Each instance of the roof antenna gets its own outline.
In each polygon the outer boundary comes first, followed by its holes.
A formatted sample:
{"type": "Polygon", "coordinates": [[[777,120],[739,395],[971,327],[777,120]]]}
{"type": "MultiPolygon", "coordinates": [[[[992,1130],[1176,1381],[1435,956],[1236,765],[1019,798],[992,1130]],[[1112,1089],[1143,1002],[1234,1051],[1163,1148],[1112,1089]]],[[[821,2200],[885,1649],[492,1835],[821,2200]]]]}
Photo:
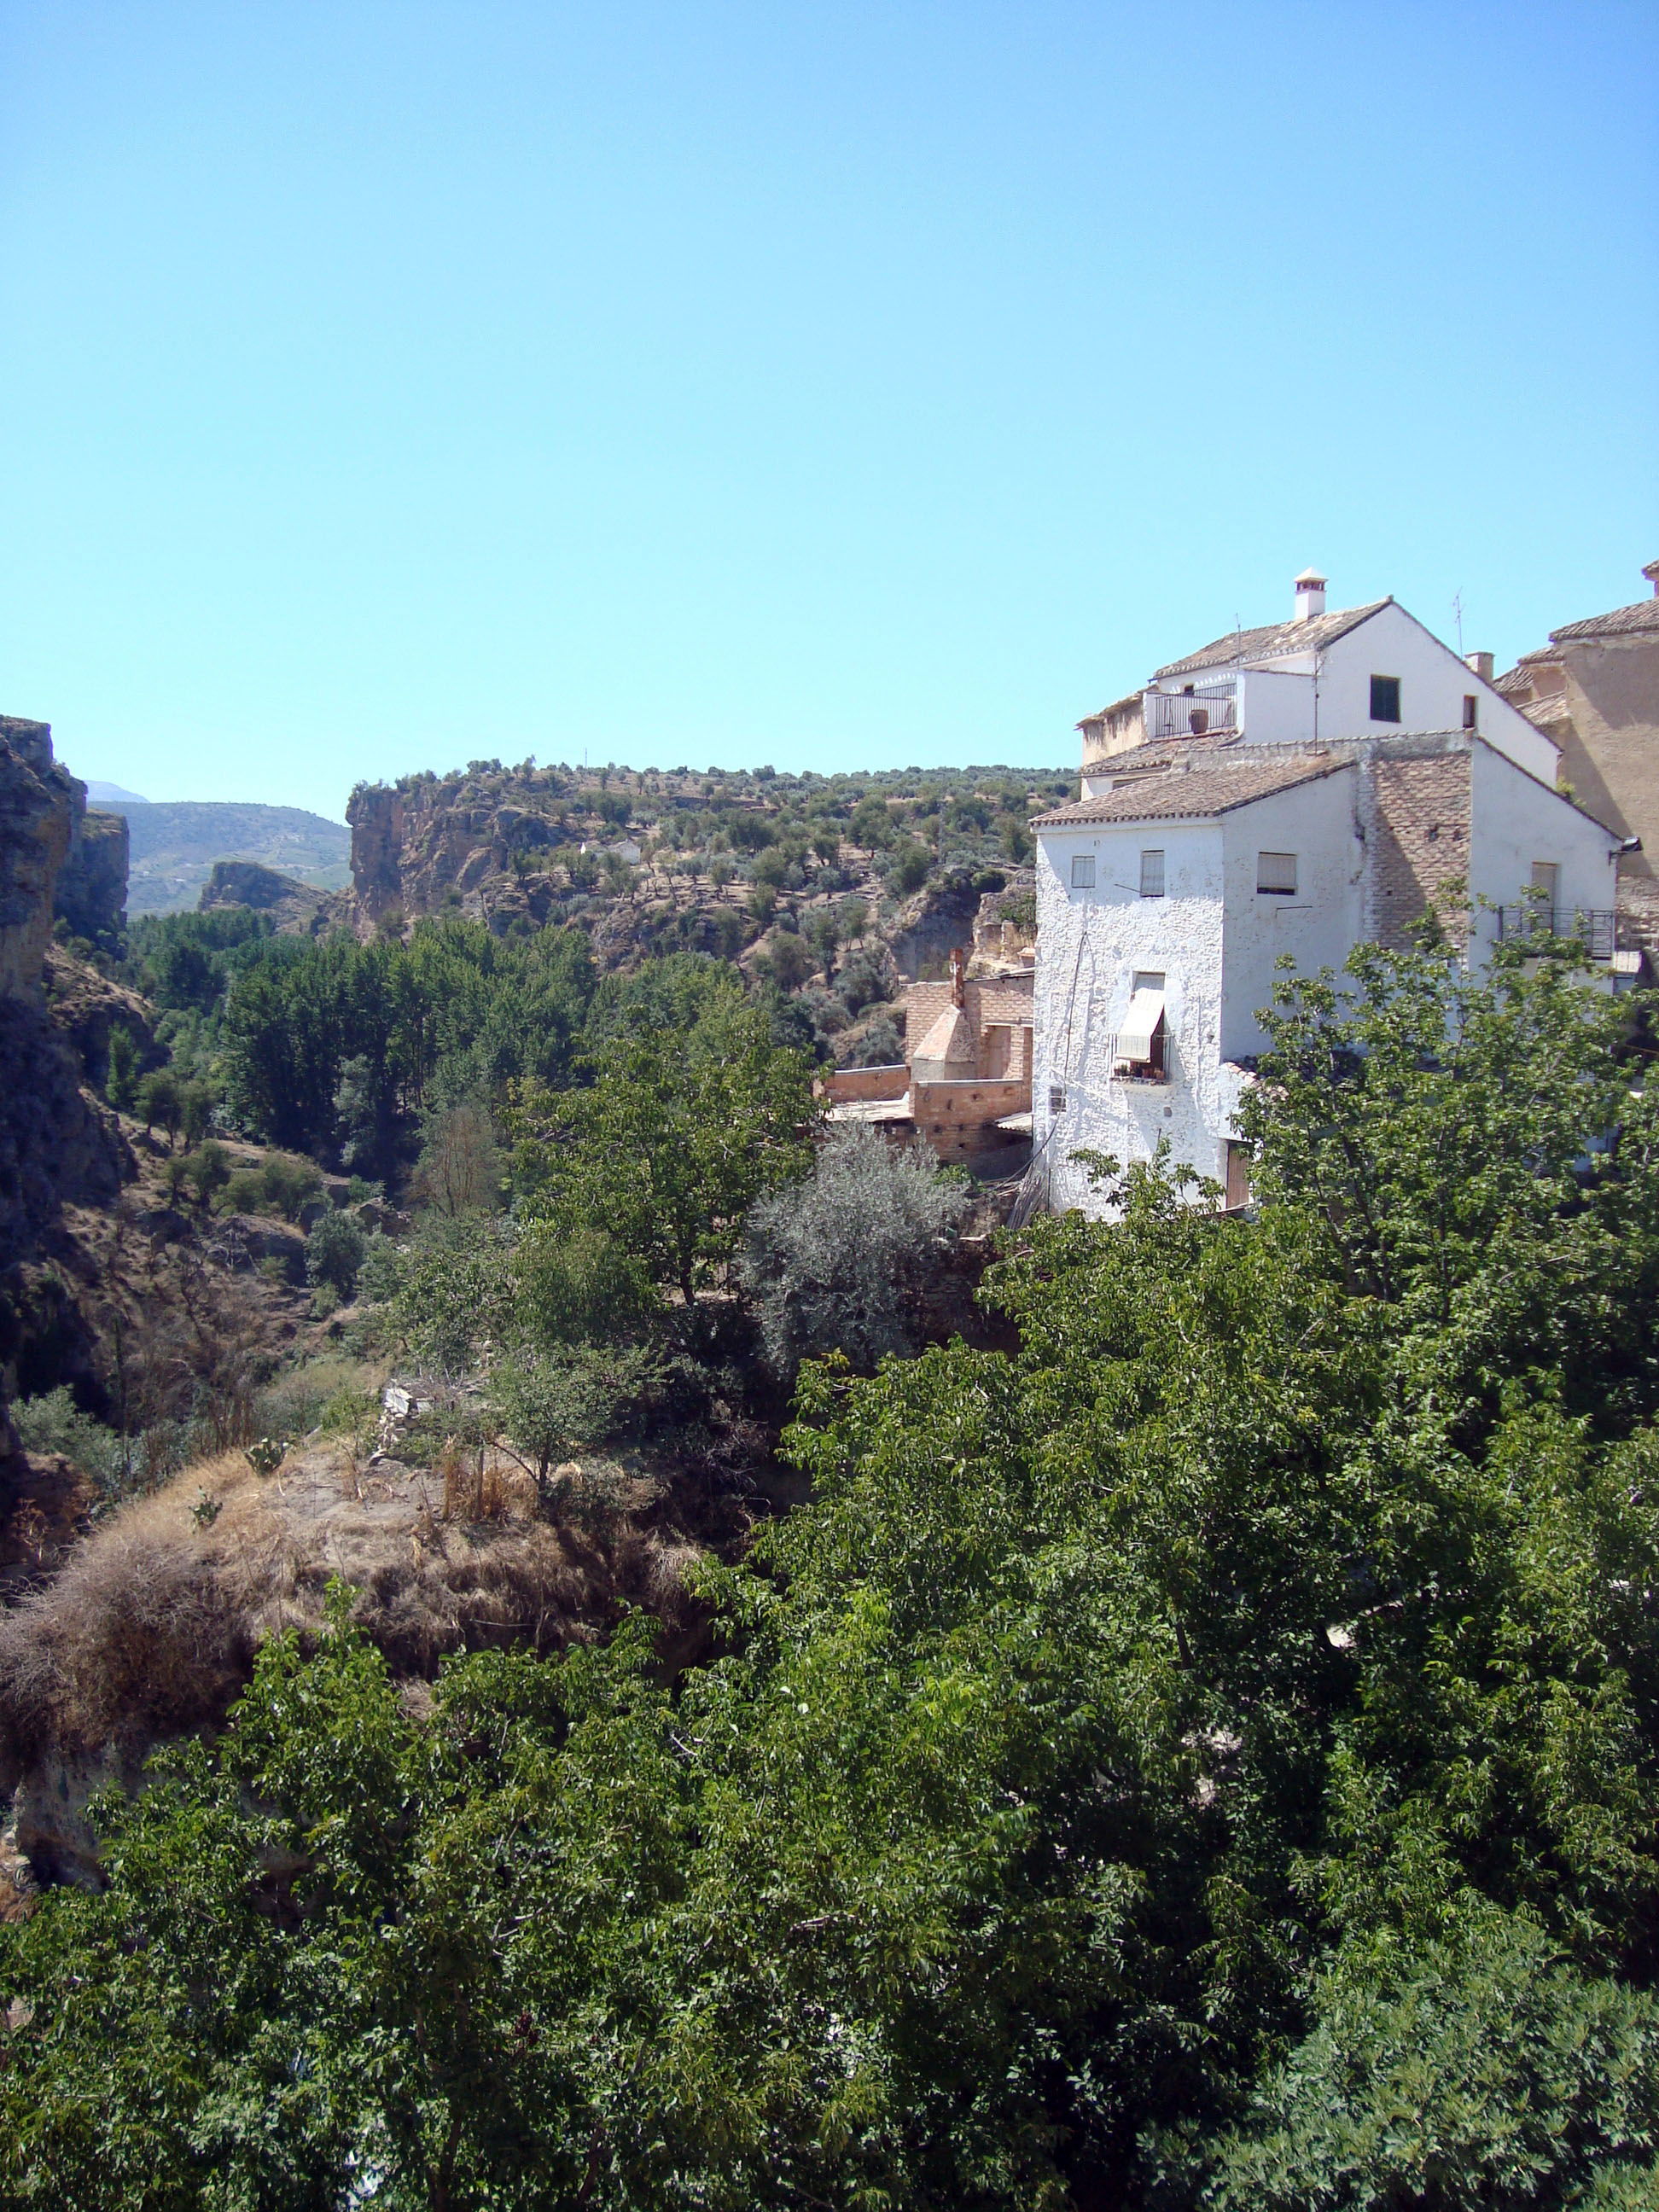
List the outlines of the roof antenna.
{"type": "Polygon", "coordinates": [[[1461,588],[1453,595],[1452,606],[1455,622],[1458,653],[1460,659],[1463,657],[1463,605],[1461,588]]]}

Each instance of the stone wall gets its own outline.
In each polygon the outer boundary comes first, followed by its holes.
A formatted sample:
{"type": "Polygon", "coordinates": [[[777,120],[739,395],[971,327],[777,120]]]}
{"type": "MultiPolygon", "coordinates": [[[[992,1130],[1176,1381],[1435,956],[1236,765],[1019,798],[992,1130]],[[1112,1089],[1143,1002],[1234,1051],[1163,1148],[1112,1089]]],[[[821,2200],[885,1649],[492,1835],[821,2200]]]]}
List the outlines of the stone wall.
{"type": "Polygon", "coordinates": [[[904,1062],[894,1065],[833,1071],[823,1079],[823,1094],[834,1103],[902,1100],[909,1088],[909,1069],[904,1062]]]}
{"type": "Polygon", "coordinates": [[[1030,1141],[1028,1134],[1001,1132],[995,1126],[1000,1117],[1027,1112],[1030,1104],[1030,1078],[1021,1080],[951,1080],[915,1083],[911,1094],[914,1126],[941,1160],[948,1164],[979,1157],[1000,1146],[1012,1150],[1030,1141]]]}
{"type": "Polygon", "coordinates": [[[1411,943],[1411,927],[1455,881],[1467,881],[1470,866],[1471,773],[1468,746],[1419,757],[1371,757],[1362,765],[1360,811],[1368,848],[1368,936],[1386,947],[1406,950],[1411,943]]]}

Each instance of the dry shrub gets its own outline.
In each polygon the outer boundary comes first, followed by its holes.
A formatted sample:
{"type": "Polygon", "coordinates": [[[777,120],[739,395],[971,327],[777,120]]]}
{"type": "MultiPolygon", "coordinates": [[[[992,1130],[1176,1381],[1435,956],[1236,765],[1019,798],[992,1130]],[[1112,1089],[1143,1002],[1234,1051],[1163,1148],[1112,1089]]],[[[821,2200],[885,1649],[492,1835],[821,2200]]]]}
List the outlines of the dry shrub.
{"type": "Polygon", "coordinates": [[[252,1656],[246,1592],[224,1574],[222,1561],[182,1538],[123,1528],[118,1521],[78,1549],[55,1583],[0,1618],[0,1740],[7,1765],[26,1766],[49,1751],[76,1756],[106,1743],[127,1743],[178,1735],[219,1717],[246,1678],[252,1656]]]}
{"type": "Polygon", "coordinates": [[[154,1742],[219,1723],[246,1683],[259,1644],[291,1626],[311,1636],[321,1623],[327,1582],[336,1572],[358,1587],[356,1616],[399,1677],[432,1677],[444,1656],[466,1649],[522,1644],[544,1654],[605,1629],[626,1604],[647,1607],[682,1640],[702,1618],[684,1583],[698,1549],[678,1531],[647,1528],[631,1513],[563,1524],[507,1516],[534,1486],[517,1469],[474,1465],[464,1476],[483,1510],[466,1525],[445,1524],[426,1509],[389,1522],[381,1506],[342,1504],[313,1527],[284,1519],[279,1482],[260,1482],[233,1450],[125,1507],[81,1543],[52,1583],[0,1617],[0,1786],[10,1790],[21,1775],[53,1759],[68,1764],[112,1753],[130,1771],[154,1742]],[[216,1509],[205,1526],[191,1516],[207,1498],[216,1509]]]}

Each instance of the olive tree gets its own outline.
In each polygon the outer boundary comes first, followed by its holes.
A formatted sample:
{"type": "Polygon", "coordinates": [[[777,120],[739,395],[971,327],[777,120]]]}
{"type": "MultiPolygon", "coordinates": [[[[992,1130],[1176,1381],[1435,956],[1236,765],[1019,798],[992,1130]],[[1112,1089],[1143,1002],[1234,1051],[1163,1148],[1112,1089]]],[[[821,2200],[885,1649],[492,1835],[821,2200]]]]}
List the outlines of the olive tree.
{"type": "Polygon", "coordinates": [[[767,1356],[776,1371],[792,1376],[801,1358],[840,1351],[856,1366],[868,1370],[884,1355],[915,1349],[921,1295],[951,1250],[972,1200],[969,1186],[958,1173],[943,1171],[921,1139],[896,1150],[867,1126],[853,1124],[832,1130],[807,1181],[771,1193],[750,1212],[742,1271],[743,1284],[757,1304],[767,1356]]]}

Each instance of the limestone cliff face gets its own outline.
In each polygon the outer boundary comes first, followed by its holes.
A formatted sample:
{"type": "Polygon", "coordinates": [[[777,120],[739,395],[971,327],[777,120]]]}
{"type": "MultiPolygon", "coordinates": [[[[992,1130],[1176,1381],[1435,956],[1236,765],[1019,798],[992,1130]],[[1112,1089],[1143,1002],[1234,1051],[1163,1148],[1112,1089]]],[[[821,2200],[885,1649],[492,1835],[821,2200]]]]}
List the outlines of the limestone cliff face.
{"type": "Polygon", "coordinates": [[[45,951],[52,933],[57,881],[74,834],[76,814],[75,782],[52,760],[50,725],[0,716],[0,999],[39,1000],[45,951]]]}
{"type": "Polygon", "coordinates": [[[50,724],[0,716],[0,995],[35,995],[54,919],[62,918],[75,934],[113,952],[125,928],[130,834],[125,817],[87,809],[85,786],[53,759],[50,724]]]}
{"type": "Polygon", "coordinates": [[[352,834],[351,862],[354,899],[366,919],[374,920],[401,900],[404,808],[403,794],[396,789],[381,787],[360,787],[352,793],[347,809],[347,820],[352,834]]]}
{"type": "Polygon", "coordinates": [[[350,910],[360,923],[374,924],[395,909],[411,918],[460,904],[468,912],[503,923],[521,914],[538,924],[549,919],[555,886],[524,872],[523,860],[555,846],[580,842],[575,830],[555,820],[533,780],[498,774],[487,780],[414,780],[401,787],[362,787],[353,793],[346,811],[352,835],[350,910]]]}
{"type": "MultiPolygon", "coordinates": [[[[82,1088],[82,1066],[47,1007],[46,978],[60,872],[84,812],[84,789],[53,761],[49,725],[0,717],[0,1401],[15,1390],[39,1348],[50,1346],[58,1367],[67,1373],[84,1364],[90,1335],[56,1262],[65,1206],[108,1205],[134,1170],[114,1117],[82,1088]]],[[[3,1517],[12,1474],[12,1431],[0,1414],[0,1518],[3,1517]]]]}
{"type": "MultiPolygon", "coordinates": [[[[130,857],[130,831],[126,818],[121,814],[85,810],[83,801],[72,823],[70,847],[58,879],[55,911],[75,934],[106,951],[116,951],[125,932],[130,857]]],[[[70,778],[75,793],[82,794],[85,787],[70,778]]]]}

